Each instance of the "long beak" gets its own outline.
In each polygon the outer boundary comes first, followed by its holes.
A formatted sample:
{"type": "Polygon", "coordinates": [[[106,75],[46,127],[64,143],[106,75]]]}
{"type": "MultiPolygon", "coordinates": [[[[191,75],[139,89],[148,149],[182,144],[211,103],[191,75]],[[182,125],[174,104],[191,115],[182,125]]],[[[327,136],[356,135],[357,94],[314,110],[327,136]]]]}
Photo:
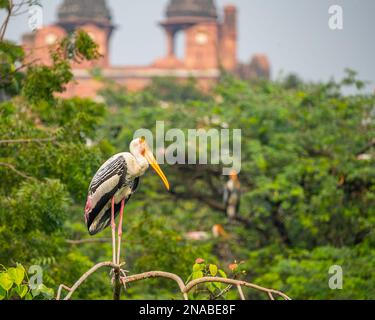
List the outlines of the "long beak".
{"type": "Polygon", "coordinates": [[[156,161],[152,153],[152,152],[146,150],[145,155],[146,160],[147,160],[152,167],[162,180],[165,186],[168,191],[170,190],[170,186],[168,181],[166,177],[162,171],[160,167],[156,161]]]}

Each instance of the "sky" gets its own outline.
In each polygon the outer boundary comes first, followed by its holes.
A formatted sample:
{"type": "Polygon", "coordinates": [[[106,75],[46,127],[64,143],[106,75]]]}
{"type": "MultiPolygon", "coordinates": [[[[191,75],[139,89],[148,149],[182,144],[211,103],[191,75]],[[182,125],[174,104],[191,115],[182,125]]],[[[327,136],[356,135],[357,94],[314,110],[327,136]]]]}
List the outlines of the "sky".
{"type": "MultiPolygon", "coordinates": [[[[375,87],[375,20],[373,16],[375,9],[375,0],[215,0],[220,14],[225,4],[235,4],[238,8],[239,48],[238,59],[246,63],[254,53],[265,53],[269,57],[272,67],[272,75],[274,79],[291,72],[296,73],[305,80],[310,81],[328,80],[332,77],[338,79],[343,76],[345,68],[350,68],[359,72],[360,79],[372,82],[367,89],[373,91],[375,87]],[[328,10],[331,5],[340,5],[343,10],[343,30],[331,30],[328,23],[330,16],[328,10]]],[[[145,65],[164,55],[166,48],[163,30],[157,24],[163,19],[166,6],[169,0],[107,0],[116,28],[111,41],[111,62],[115,65],[145,65]]],[[[26,14],[14,18],[9,26],[6,38],[19,42],[22,34],[29,31],[26,14]]],[[[56,21],[57,7],[63,0],[42,0],[43,10],[43,23],[47,25],[56,21]]],[[[183,39],[180,35],[177,40],[179,55],[183,49],[183,39]]],[[[5,15],[0,14],[1,22],[5,15]]]]}

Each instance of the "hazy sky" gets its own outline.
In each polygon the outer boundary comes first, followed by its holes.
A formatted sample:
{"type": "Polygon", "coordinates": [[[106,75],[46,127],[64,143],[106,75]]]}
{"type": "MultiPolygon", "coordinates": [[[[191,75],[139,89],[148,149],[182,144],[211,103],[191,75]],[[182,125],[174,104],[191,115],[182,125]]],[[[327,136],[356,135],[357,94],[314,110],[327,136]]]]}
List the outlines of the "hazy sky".
{"type": "MultiPolygon", "coordinates": [[[[253,53],[266,53],[271,61],[273,78],[277,77],[280,72],[295,72],[307,80],[327,80],[332,76],[341,77],[346,66],[359,71],[361,79],[372,81],[372,87],[375,88],[375,0],[216,0],[220,13],[224,4],[235,4],[239,10],[239,59],[247,62],[253,53]],[[329,7],[334,4],[342,5],[344,12],[344,29],[340,31],[333,31],[328,27],[329,7]]],[[[111,62],[116,65],[148,64],[165,53],[165,41],[163,32],[157,23],[163,18],[167,0],[107,0],[113,16],[113,20],[117,27],[111,42],[111,62]]],[[[7,33],[8,38],[19,41],[22,34],[28,31],[27,16],[14,18],[7,33]]],[[[45,25],[55,22],[57,7],[63,0],[42,0],[45,25]]],[[[182,51],[183,38],[179,37],[178,42],[178,51],[182,51]]]]}

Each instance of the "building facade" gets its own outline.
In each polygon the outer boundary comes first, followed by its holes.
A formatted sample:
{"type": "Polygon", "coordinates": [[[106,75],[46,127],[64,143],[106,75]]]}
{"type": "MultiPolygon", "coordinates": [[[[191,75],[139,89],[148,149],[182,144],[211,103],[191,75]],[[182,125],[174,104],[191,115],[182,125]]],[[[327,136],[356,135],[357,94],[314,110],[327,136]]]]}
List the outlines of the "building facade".
{"type": "Polygon", "coordinates": [[[50,64],[49,50],[57,41],[69,33],[79,29],[85,30],[98,45],[102,57],[96,61],[77,63],[73,63],[73,72],[76,80],[67,86],[66,96],[94,97],[103,84],[93,78],[90,72],[91,68],[100,68],[102,74],[105,78],[113,80],[132,91],[142,90],[156,77],[173,77],[183,80],[192,77],[196,78],[198,84],[203,90],[207,90],[213,86],[218,79],[222,71],[235,72],[241,76],[246,75],[253,77],[269,77],[269,64],[266,56],[257,57],[249,64],[240,64],[237,59],[237,8],[231,5],[224,6],[224,11],[220,16],[213,0],[170,0],[166,10],[165,19],[159,23],[165,34],[166,48],[164,57],[159,58],[149,65],[143,66],[112,66],[109,60],[109,47],[111,36],[115,30],[109,9],[105,0],[64,0],[58,11],[58,20],[55,24],[41,28],[35,32],[23,36],[23,45],[29,58],[43,64],[50,64]],[[185,43],[185,50],[182,58],[178,58],[176,54],[176,35],[180,32],[184,33],[185,43]]]}

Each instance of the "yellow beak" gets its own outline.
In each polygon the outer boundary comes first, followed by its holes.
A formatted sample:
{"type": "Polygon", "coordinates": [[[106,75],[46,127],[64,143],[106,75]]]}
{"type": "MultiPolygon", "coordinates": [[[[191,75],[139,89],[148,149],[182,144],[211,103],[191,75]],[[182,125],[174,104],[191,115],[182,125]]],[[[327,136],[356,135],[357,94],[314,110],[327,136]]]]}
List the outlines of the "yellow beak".
{"type": "Polygon", "coordinates": [[[170,190],[170,186],[168,181],[166,177],[162,171],[156,160],[153,155],[150,151],[146,150],[145,153],[145,157],[148,162],[155,171],[159,176],[163,182],[165,186],[168,191],[170,190]]]}

